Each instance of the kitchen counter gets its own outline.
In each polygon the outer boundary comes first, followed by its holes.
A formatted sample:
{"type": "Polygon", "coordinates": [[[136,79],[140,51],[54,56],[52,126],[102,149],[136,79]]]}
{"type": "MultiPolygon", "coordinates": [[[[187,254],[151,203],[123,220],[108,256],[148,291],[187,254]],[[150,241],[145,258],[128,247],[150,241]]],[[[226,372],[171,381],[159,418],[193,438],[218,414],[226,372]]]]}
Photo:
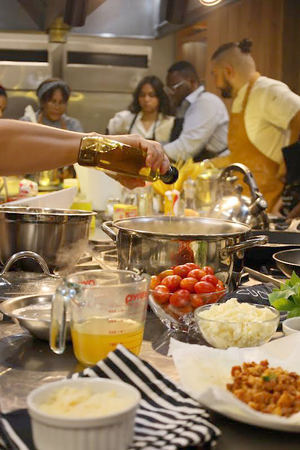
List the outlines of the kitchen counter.
{"type": "MultiPolygon", "coordinates": [[[[17,325],[9,321],[2,321],[0,325],[0,406],[2,413],[25,407],[27,394],[34,388],[46,382],[57,380],[81,369],[73,354],[71,344],[67,345],[67,349],[63,355],[56,355],[50,351],[47,342],[35,339],[17,325]]],[[[299,434],[286,433],[250,426],[234,421],[215,413],[211,413],[213,422],[221,429],[222,434],[217,446],[217,450],[281,450],[285,449],[294,450],[299,449],[299,434]]],[[[150,310],[148,313],[143,344],[141,353],[141,357],[151,363],[159,370],[177,382],[178,378],[172,359],[166,356],[167,345],[162,337],[166,333],[166,329],[150,310]],[[158,348],[156,352],[152,347],[158,348]]]]}

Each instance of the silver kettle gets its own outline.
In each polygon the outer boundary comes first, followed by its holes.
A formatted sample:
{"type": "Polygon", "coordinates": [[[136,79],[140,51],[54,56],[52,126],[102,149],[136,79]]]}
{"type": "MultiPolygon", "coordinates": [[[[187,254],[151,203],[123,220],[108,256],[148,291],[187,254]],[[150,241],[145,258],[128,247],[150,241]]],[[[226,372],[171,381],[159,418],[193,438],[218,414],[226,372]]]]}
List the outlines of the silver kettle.
{"type": "Polygon", "coordinates": [[[221,199],[213,207],[212,212],[214,217],[224,218],[241,222],[247,224],[252,228],[265,230],[269,229],[269,220],[266,211],[268,204],[259,190],[257,185],[251,172],[246,166],[240,163],[234,163],[223,169],[219,176],[219,182],[222,193],[221,199]],[[234,176],[234,172],[238,172],[244,175],[243,181],[249,186],[251,197],[246,196],[242,194],[243,189],[241,185],[236,185],[237,176],[234,176]]]}

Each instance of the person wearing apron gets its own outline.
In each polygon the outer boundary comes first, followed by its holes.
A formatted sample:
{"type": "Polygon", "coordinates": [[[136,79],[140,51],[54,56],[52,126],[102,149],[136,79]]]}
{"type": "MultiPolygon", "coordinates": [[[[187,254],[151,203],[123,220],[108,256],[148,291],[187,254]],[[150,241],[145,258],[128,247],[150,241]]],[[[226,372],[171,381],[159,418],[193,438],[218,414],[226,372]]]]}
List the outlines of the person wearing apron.
{"type": "MultiPolygon", "coordinates": [[[[224,167],[233,163],[243,163],[250,169],[256,181],[258,186],[268,203],[268,210],[271,211],[277,202],[283,189],[283,183],[281,178],[285,170],[281,149],[288,141],[297,140],[297,132],[300,133],[300,97],[293,93],[287,86],[280,82],[260,75],[256,70],[254,61],[250,53],[252,42],[245,39],[239,43],[232,43],[224,44],[216,50],[212,57],[212,68],[217,88],[219,88],[223,97],[234,98],[230,117],[228,137],[228,146],[231,154],[226,157],[213,159],[213,163],[218,167],[224,167]]],[[[243,193],[248,193],[247,189],[243,193]]]]}
{"type": "MultiPolygon", "coordinates": [[[[70,87],[63,80],[56,78],[49,78],[40,83],[36,91],[36,94],[39,101],[39,107],[37,111],[34,111],[31,105],[26,106],[24,113],[24,115],[19,119],[23,121],[37,123],[60,129],[79,132],[83,132],[83,128],[79,120],[66,114],[67,107],[71,91],[70,87]]],[[[77,177],[73,166],[68,166],[48,173],[46,178],[51,177],[54,189],[64,178],[77,177]]],[[[36,174],[32,174],[31,176],[39,180],[40,175],[36,174]]]]}
{"type": "Polygon", "coordinates": [[[164,91],[164,86],[160,79],[155,76],[147,76],[140,81],[133,94],[133,98],[128,110],[120,111],[109,121],[107,129],[107,134],[138,134],[147,139],[155,140],[163,144],[169,142],[171,132],[174,122],[174,117],[170,115],[171,110],[168,97],[164,91]]]}

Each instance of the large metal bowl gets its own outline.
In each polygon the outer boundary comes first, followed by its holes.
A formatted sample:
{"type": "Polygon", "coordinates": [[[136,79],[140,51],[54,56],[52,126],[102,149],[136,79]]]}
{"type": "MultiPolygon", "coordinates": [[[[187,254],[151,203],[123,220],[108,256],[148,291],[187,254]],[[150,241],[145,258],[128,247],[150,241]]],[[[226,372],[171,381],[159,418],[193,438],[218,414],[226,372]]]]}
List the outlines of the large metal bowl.
{"type": "MultiPolygon", "coordinates": [[[[74,266],[78,261],[80,257],[87,247],[88,241],[89,226],[92,217],[95,213],[86,211],[74,210],[40,208],[22,207],[5,207],[0,208],[0,262],[3,266],[7,260],[15,253],[27,250],[35,252],[43,257],[51,270],[63,271],[74,266]]],[[[21,266],[26,270],[35,270],[30,262],[26,261],[21,266]]]]}
{"type": "MultiPolygon", "coordinates": [[[[23,296],[17,297],[3,301],[0,305],[0,310],[2,313],[16,321],[22,327],[26,329],[34,336],[43,340],[49,341],[49,334],[51,318],[52,295],[46,295],[38,294],[40,295],[23,296]],[[29,307],[34,308],[31,312],[31,317],[26,317],[19,309],[29,307]]],[[[67,338],[70,339],[69,323],[67,329],[67,338]]]]}

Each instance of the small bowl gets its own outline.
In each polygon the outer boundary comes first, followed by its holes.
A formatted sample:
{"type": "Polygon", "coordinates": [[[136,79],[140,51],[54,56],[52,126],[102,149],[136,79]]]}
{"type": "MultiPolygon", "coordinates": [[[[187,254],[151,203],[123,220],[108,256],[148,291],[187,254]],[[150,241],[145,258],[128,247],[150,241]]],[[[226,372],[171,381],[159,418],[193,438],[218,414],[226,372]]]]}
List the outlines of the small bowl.
{"type": "Polygon", "coordinates": [[[215,348],[225,349],[231,347],[251,347],[261,345],[269,341],[276,331],[280,317],[279,311],[272,307],[259,304],[251,304],[251,306],[260,309],[268,309],[274,313],[274,318],[260,321],[248,321],[245,315],[245,321],[242,322],[217,319],[209,319],[202,316],[203,312],[211,308],[218,308],[225,303],[221,304],[213,304],[200,307],[196,309],[194,313],[195,319],[201,333],[206,341],[215,348]]]}
{"type": "Polygon", "coordinates": [[[34,442],[37,450],[83,450],[81,449],[94,450],[102,449],[109,450],[125,450],[132,443],[134,423],[137,408],[141,397],[139,392],[136,388],[121,381],[111,380],[96,378],[77,378],[77,379],[63,380],[46,384],[32,391],[27,398],[27,402],[29,413],[31,418],[34,442]],[[88,387],[94,392],[101,392],[114,391],[119,394],[128,397],[133,400],[131,404],[126,406],[118,412],[103,416],[96,416],[81,418],[67,417],[63,415],[54,415],[46,413],[39,408],[40,404],[47,400],[52,393],[66,386],[77,388],[88,387]]]}
{"type": "Polygon", "coordinates": [[[282,328],[283,332],[285,335],[289,335],[295,333],[300,332],[300,316],[296,317],[289,318],[287,319],[282,322],[282,328]]]}

